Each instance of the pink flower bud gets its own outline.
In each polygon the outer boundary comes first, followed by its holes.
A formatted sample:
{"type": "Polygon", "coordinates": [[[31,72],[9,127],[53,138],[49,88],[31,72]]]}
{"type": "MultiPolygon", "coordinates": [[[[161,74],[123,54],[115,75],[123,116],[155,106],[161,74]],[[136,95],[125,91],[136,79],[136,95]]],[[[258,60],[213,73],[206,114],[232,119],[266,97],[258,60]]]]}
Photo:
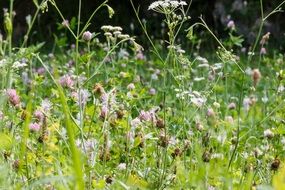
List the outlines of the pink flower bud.
{"type": "Polygon", "coordinates": [[[92,38],[92,33],[88,31],[87,31],[83,33],[82,39],[85,41],[90,41],[92,38]]]}

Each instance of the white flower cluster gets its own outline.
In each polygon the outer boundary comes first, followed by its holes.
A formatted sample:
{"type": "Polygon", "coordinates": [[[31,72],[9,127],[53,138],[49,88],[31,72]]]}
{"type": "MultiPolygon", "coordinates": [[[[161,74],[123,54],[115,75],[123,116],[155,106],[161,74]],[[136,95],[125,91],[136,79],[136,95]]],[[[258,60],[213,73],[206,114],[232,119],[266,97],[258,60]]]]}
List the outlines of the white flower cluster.
{"type": "Polygon", "coordinates": [[[186,99],[191,101],[189,102],[199,108],[203,106],[206,103],[207,99],[207,98],[202,95],[198,92],[197,91],[193,91],[189,90],[190,91],[184,91],[181,89],[175,89],[176,95],[176,97],[182,100],[186,100],[184,99],[188,98],[186,99]]]}
{"type": "Polygon", "coordinates": [[[165,1],[159,0],[161,1],[156,1],[151,4],[148,9],[148,10],[152,10],[159,11],[162,9],[175,9],[179,7],[180,6],[184,6],[188,4],[184,1],[179,1],[167,0],[163,0],[165,1]]]}
{"type": "Polygon", "coordinates": [[[105,32],[104,35],[108,38],[112,38],[114,34],[114,37],[119,37],[117,38],[126,39],[131,37],[127,34],[122,34],[122,30],[124,30],[119,26],[117,26],[105,25],[100,28],[105,32]]]}

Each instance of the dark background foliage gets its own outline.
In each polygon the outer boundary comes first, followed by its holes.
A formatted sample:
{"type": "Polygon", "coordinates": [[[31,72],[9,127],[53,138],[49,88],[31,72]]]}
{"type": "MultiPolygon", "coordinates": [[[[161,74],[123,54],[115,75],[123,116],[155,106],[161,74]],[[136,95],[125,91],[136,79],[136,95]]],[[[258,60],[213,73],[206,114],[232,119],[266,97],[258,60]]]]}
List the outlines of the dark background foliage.
{"type": "MultiPolygon", "coordinates": [[[[260,20],[260,8],[259,0],[249,0],[248,2],[241,0],[193,0],[189,13],[192,19],[190,20],[189,24],[196,22],[201,14],[205,20],[214,31],[221,38],[226,35],[225,27],[229,19],[235,20],[237,28],[237,32],[245,37],[248,44],[252,43],[256,35],[260,20]]],[[[110,0],[109,3],[116,12],[115,16],[111,19],[108,18],[107,8],[102,9],[92,20],[92,25],[89,29],[92,31],[97,31],[103,25],[109,24],[122,26],[126,32],[138,36],[144,36],[135,16],[129,0],[110,0]],[[132,22],[135,27],[134,31],[129,30],[132,22]]],[[[36,23],[32,40],[37,41],[45,40],[53,37],[53,33],[61,22],[60,18],[51,5],[49,5],[49,11],[39,16],[36,23]]],[[[15,41],[19,41],[25,32],[26,28],[26,24],[25,17],[29,14],[34,13],[35,9],[32,0],[15,0],[15,10],[17,14],[14,23],[14,37],[15,41]]],[[[136,7],[140,7],[140,16],[147,21],[148,29],[152,35],[161,37],[161,24],[162,16],[147,10],[149,5],[154,0],[133,0],[136,7]]],[[[271,42],[273,41],[276,46],[283,47],[284,43],[284,39],[285,23],[285,14],[279,13],[271,17],[266,23],[263,33],[271,32],[271,42]]],[[[69,20],[77,15],[78,4],[78,0],[57,0],[57,4],[65,16],[69,20]]],[[[82,0],[82,19],[86,21],[94,9],[99,5],[102,0],[82,0]]],[[[264,0],[264,11],[266,15],[279,4],[282,0],[264,0]]],[[[0,7],[4,8],[9,6],[9,0],[0,0],[0,7]]],[[[1,33],[4,33],[2,24],[1,26],[1,33]]],[[[3,11],[0,18],[3,22],[3,11]]]]}

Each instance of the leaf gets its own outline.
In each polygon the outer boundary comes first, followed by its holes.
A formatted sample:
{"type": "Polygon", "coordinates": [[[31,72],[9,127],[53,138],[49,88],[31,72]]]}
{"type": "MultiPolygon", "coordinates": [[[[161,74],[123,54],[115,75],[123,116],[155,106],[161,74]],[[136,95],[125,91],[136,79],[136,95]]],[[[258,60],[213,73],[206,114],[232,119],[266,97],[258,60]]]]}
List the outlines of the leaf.
{"type": "Polygon", "coordinates": [[[148,183],[144,180],[137,176],[137,175],[132,174],[128,177],[127,184],[136,188],[146,189],[148,187],[148,183]]]}
{"type": "Polygon", "coordinates": [[[105,187],[105,180],[102,179],[98,181],[97,180],[93,180],[92,183],[92,187],[95,189],[104,189],[105,187]]]}
{"type": "Polygon", "coordinates": [[[12,137],[7,135],[3,133],[0,133],[0,150],[8,150],[12,148],[12,137]]]}

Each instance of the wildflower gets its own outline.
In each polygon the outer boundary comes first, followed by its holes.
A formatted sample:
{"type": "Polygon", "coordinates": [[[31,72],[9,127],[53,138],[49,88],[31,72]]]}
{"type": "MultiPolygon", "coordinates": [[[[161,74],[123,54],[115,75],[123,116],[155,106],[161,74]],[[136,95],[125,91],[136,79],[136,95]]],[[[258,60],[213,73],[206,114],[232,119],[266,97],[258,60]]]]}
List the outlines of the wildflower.
{"type": "Polygon", "coordinates": [[[205,99],[198,97],[193,97],[192,99],[191,97],[191,102],[196,106],[200,108],[201,107],[205,104],[206,100],[205,102],[205,99]]]}
{"type": "Polygon", "coordinates": [[[48,112],[50,111],[52,107],[52,103],[47,99],[43,99],[45,100],[42,100],[41,105],[42,110],[47,113],[48,112]]]}
{"type": "Polygon", "coordinates": [[[70,27],[69,26],[69,21],[68,20],[64,20],[62,23],[62,26],[66,28],[70,27]]]}
{"type": "Polygon", "coordinates": [[[95,85],[93,89],[93,93],[100,95],[106,94],[105,93],[105,91],[103,87],[100,83],[99,83],[95,84],[95,85]]]}
{"type": "Polygon", "coordinates": [[[100,118],[104,120],[105,118],[106,120],[109,111],[108,107],[104,105],[105,106],[102,106],[100,114],[100,118]]]}
{"type": "Polygon", "coordinates": [[[250,98],[246,97],[245,97],[243,101],[243,106],[246,111],[248,111],[250,107],[252,104],[252,102],[250,98]]]}
{"type": "Polygon", "coordinates": [[[228,109],[232,110],[236,108],[236,104],[233,102],[232,102],[228,105],[228,109]]]}
{"type": "Polygon", "coordinates": [[[140,113],[139,117],[141,121],[150,121],[152,118],[152,116],[150,112],[142,110],[140,113]]]}
{"type": "Polygon", "coordinates": [[[132,128],[136,128],[137,126],[141,124],[141,122],[139,118],[137,118],[133,119],[130,123],[130,124],[132,128]]]}
{"type": "Polygon", "coordinates": [[[80,91],[78,92],[74,92],[73,91],[72,96],[78,105],[84,105],[82,106],[86,105],[87,101],[88,102],[90,95],[89,91],[85,89],[80,89],[80,91]]]}
{"type": "Polygon", "coordinates": [[[83,40],[88,42],[89,41],[92,39],[92,33],[88,31],[87,31],[83,33],[82,38],[83,40]]]}
{"type": "Polygon", "coordinates": [[[44,117],[44,113],[43,115],[42,111],[38,110],[37,109],[34,113],[34,117],[39,121],[43,121],[44,117]]]}
{"type": "Polygon", "coordinates": [[[135,89],[135,85],[132,83],[130,83],[127,87],[128,90],[134,90],[135,89]]]}
{"type": "Polygon", "coordinates": [[[210,117],[214,117],[215,115],[215,113],[213,109],[211,108],[210,107],[207,111],[207,116],[210,117]]]}
{"type": "Polygon", "coordinates": [[[145,58],[143,53],[141,52],[143,51],[138,51],[136,55],[136,59],[139,60],[144,60],[145,58]]]}
{"type": "Polygon", "coordinates": [[[53,53],[49,53],[48,56],[51,60],[52,59],[54,58],[54,54],[53,53]]]}
{"type": "Polygon", "coordinates": [[[40,130],[41,126],[37,123],[32,123],[29,125],[29,129],[34,132],[38,132],[40,130]]]}
{"type": "Polygon", "coordinates": [[[158,0],[160,1],[156,1],[152,3],[151,3],[148,9],[149,10],[153,10],[160,13],[164,13],[167,9],[169,11],[173,11],[175,10],[180,6],[185,6],[188,4],[184,1],[167,0],[166,1],[158,0]]]}
{"type": "Polygon", "coordinates": [[[1,121],[4,117],[4,115],[2,111],[0,111],[0,119],[1,121]]]}
{"type": "Polygon", "coordinates": [[[36,72],[39,74],[37,75],[44,75],[45,71],[45,68],[43,67],[39,67],[41,68],[38,68],[36,72]]]}
{"type": "Polygon", "coordinates": [[[231,30],[235,30],[235,24],[233,20],[230,20],[227,24],[227,28],[229,28],[231,30]]]}
{"type": "Polygon", "coordinates": [[[74,82],[70,76],[68,75],[64,75],[66,76],[62,76],[59,80],[60,85],[63,87],[72,88],[74,84],[74,82]]]}
{"type": "Polygon", "coordinates": [[[225,121],[231,124],[234,124],[234,120],[232,116],[225,116],[225,121]]]}
{"type": "Polygon", "coordinates": [[[266,129],[264,132],[264,137],[265,137],[269,139],[273,138],[274,136],[274,134],[270,129],[266,129]]]}
{"type": "Polygon", "coordinates": [[[165,126],[164,120],[160,119],[157,119],[156,123],[156,127],[160,129],[164,128],[165,126]]]}
{"type": "Polygon", "coordinates": [[[261,74],[259,70],[260,69],[254,69],[252,72],[252,79],[255,87],[257,85],[261,78],[261,74]]]}
{"type": "Polygon", "coordinates": [[[125,78],[129,75],[125,72],[120,72],[119,75],[120,77],[125,78]]]}
{"type": "Polygon", "coordinates": [[[125,170],[126,168],[126,163],[120,163],[117,168],[120,170],[125,170]]]}
{"type": "Polygon", "coordinates": [[[152,88],[149,90],[149,94],[151,95],[155,95],[156,93],[156,89],[152,88]]]}
{"type": "Polygon", "coordinates": [[[270,32],[267,32],[262,38],[260,42],[260,43],[262,46],[268,41],[270,36],[270,32]]]}
{"type": "Polygon", "coordinates": [[[202,131],[204,130],[204,126],[199,122],[197,122],[196,125],[196,129],[201,132],[202,131]]]}
{"type": "Polygon", "coordinates": [[[16,90],[14,89],[8,89],[6,92],[6,93],[8,97],[9,102],[13,105],[13,106],[18,107],[20,103],[20,98],[17,94],[16,90]]]}
{"type": "Polygon", "coordinates": [[[96,139],[89,139],[84,142],[84,146],[88,152],[93,151],[94,151],[97,144],[98,143],[96,139]]]}
{"type": "Polygon", "coordinates": [[[253,151],[254,155],[256,158],[262,155],[264,153],[257,147],[253,150],[254,152],[253,151]]]}
{"type": "Polygon", "coordinates": [[[267,52],[266,48],[262,47],[260,50],[260,54],[263,55],[265,55],[267,52]]]}

